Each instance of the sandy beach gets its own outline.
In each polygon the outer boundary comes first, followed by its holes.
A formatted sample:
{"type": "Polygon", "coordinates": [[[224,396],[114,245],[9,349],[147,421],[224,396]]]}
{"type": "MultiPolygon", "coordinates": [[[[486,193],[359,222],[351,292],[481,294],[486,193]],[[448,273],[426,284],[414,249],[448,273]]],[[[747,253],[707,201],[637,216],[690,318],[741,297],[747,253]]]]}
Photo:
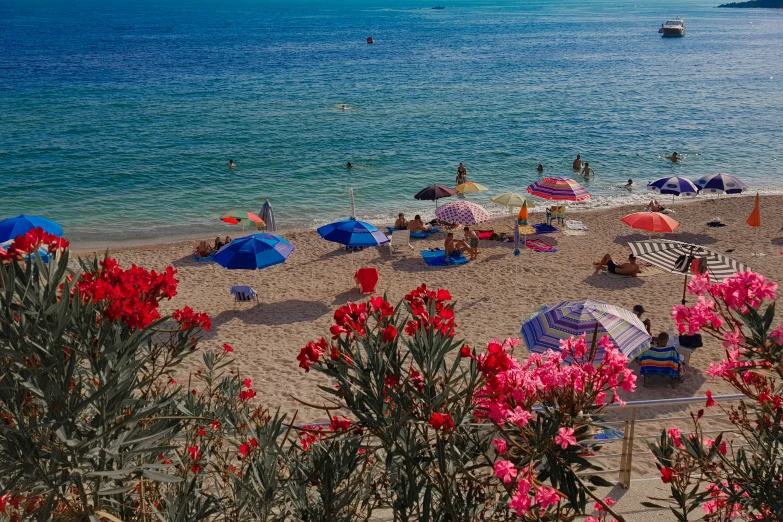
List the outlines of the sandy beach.
{"type": "MultiPolygon", "coordinates": [[[[346,302],[364,299],[353,284],[353,275],[359,267],[377,267],[381,277],[376,291],[387,294],[394,303],[419,284],[449,289],[457,302],[458,335],[480,350],[493,338],[518,337],[521,323],[539,307],[568,299],[593,298],[628,308],[642,303],[653,326],[653,333],[669,330],[671,307],[681,299],[684,278],[673,274],[658,274],[639,278],[611,276],[595,271],[592,264],[606,252],[623,261],[629,252],[626,242],[647,238],[619,221],[621,217],[640,208],[622,207],[586,212],[571,211],[569,217],[583,221],[590,229],[584,236],[567,236],[560,232],[537,237],[557,247],[557,253],[538,253],[526,248],[515,258],[512,244],[482,240],[479,259],[461,267],[427,267],[417,250],[443,246],[443,233],[424,240],[412,240],[416,250],[389,254],[387,247],[351,253],[319,238],[315,231],[281,233],[297,247],[287,263],[259,271],[229,271],[217,265],[193,262],[193,241],[110,250],[122,265],[136,264],[159,271],[171,263],[177,270],[180,282],[178,295],[164,306],[168,312],[187,305],[210,314],[214,328],[203,337],[202,349],[215,349],[228,342],[235,348],[239,372],[253,380],[261,402],[268,407],[291,413],[300,408],[299,419],[319,420],[319,413],[299,406],[294,397],[318,404],[320,379],[299,369],[295,358],[303,344],[327,333],[335,309],[346,302]],[[236,304],[229,292],[232,285],[250,285],[259,292],[259,305],[236,304]]],[[[667,238],[702,244],[720,252],[735,249],[729,255],[775,281],[783,280],[779,254],[783,237],[778,228],[783,219],[783,196],[761,197],[762,229],[753,229],[744,223],[753,208],[753,197],[738,197],[673,205],[673,217],[683,225],[667,238]],[[712,229],[705,224],[717,216],[728,226],[712,229]]],[[[732,391],[721,382],[710,382],[703,371],[723,354],[717,342],[709,342],[690,359],[691,370],[684,381],[672,387],[664,382],[651,382],[648,388],[641,386],[628,400],[700,395],[710,388],[715,395],[732,391]]],[[[514,218],[510,216],[476,228],[512,232],[514,218]]],[[[530,222],[543,221],[543,215],[534,214],[530,222]]],[[[237,237],[240,229],[226,231],[237,237]]]]}

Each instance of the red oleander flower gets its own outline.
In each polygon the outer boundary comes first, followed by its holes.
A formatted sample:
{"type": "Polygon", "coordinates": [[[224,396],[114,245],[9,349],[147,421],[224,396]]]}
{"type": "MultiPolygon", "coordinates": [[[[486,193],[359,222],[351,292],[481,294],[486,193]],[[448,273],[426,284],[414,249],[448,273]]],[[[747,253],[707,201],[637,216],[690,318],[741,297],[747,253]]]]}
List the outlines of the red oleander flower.
{"type": "Polygon", "coordinates": [[[258,442],[256,438],[252,438],[248,441],[253,448],[259,447],[258,446],[258,442]]]}
{"type": "Polygon", "coordinates": [[[448,414],[433,413],[430,418],[428,422],[430,426],[434,429],[438,431],[450,431],[454,429],[455,425],[451,416],[448,414]]]}
{"type": "Polygon", "coordinates": [[[461,348],[460,353],[461,357],[466,358],[474,358],[471,348],[467,345],[466,345],[461,348]]]}
{"type": "Polygon", "coordinates": [[[397,335],[397,329],[394,325],[390,325],[386,326],[382,331],[383,335],[383,342],[392,342],[396,339],[397,335]]]}
{"type": "Polygon", "coordinates": [[[211,330],[211,321],[209,317],[206,313],[198,313],[188,306],[187,306],[181,310],[176,310],[172,315],[173,320],[179,323],[181,328],[186,329],[200,327],[207,331],[211,330]]]}
{"type": "Polygon", "coordinates": [[[246,456],[251,452],[251,448],[249,444],[245,443],[242,443],[239,448],[239,451],[241,455],[246,456]]]}
{"type": "Polygon", "coordinates": [[[715,405],[715,402],[713,398],[712,394],[710,390],[707,390],[706,393],[707,400],[706,403],[706,407],[711,407],[715,405]]]}
{"type": "Polygon", "coordinates": [[[666,483],[670,483],[672,480],[675,474],[673,469],[671,468],[663,468],[661,469],[662,479],[661,477],[662,482],[666,483]]]}
{"type": "Polygon", "coordinates": [[[304,369],[308,373],[310,368],[314,364],[320,361],[321,357],[327,352],[328,344],[324,337],[315,342],[308,342],[297,357],[299,363],[299,367],[304,369]]]}
{"type": "Polygon", "coordinates": [[[223,346],[224,352],[229,353],[234,351],[233,347],[227,344],[224,344],[223,346]]]}
{"type": "Polygon", "coordinates": [[[252,386],[252,379],[251,379],[248,378],[243,380],[243,386],[247,388],[251,388],[252,386]]]}
{"type": "Polygon", "coordinates": [[[331,431],[339,432],[348,431],[351,427],[351,421],[345,418],[341,419],[334,415],[330,423],[330,427],[331,431]]]}
{"type": "Polygon", "coordinates": [[[187,448],[187,452],[191,455],[192,460],[197,460],[198,456],[200,455],[200,451],[198,446],[192,446],[187,448]]]}
{"type": "Polygon", "coordinates": [[[245,402],[253,398],[257,395],[255,391],[251,389],[246,389],[248,390],[242,390],[239,394],[239,398],[241,401],[245,401],[245,402]]]}

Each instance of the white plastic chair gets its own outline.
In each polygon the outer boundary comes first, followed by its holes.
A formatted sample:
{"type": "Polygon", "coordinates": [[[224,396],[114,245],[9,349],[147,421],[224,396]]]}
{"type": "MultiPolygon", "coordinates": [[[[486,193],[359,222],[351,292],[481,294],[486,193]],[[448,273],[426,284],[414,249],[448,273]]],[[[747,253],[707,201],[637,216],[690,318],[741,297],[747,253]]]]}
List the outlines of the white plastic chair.
{"type": "Polygon", "coordinates": [[[401,248],[405,246],[409,247],[411,250],[415,251],[415,249],[410,243],[410,230],[401,230],[399,231],[393,231],[391,235],[387,237],[391,240],[388,244],[390,253],[394,254],[395,249],[401,248]]]}

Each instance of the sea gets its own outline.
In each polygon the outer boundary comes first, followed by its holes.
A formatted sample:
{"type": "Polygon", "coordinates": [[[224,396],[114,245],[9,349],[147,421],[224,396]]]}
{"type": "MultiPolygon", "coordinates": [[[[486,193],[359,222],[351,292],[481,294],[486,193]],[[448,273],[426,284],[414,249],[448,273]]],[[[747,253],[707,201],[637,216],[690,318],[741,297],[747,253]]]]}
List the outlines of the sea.
{"type": "Polygon", "coordinates": [[[715,8],[719,0],[495,0],[319,0],[87,1],[0,0],[0,219],[22,213],[46,216],[62,224],[69,239],[81,242],[155,241],[220,233],[238,235],[242,227],[221,222],[219,217],[232,210],[258,212],[265,201],[271,201],[280,230],[309,228],[350,215],[349,189],[353,189],[356,216],[379,225],[389,224],[398,211],[432,217],[436,204],[413,199],[418,190],[435,183],[453,186],[459,161],[465,163],[469,179],[489,187],[487,192],[464,196],[499,215],[508,211],[491,203],[490,198],[506,190],[525,194],[527,186],[541,177],[535,166],[543,163],[545,175],[572,176],[571,161],[580,153],[597,175],[584,185],[593,196],[586,206],[601,207],[650,200],[645,184],[664,176],[698,177],[718,172],[736,175],[754,191],[783,190],[783,10],[715,8]],[[674,15],[686,20],[685,38],[662,38],[656,30],[674,15]],[[685,160],[676,165],[662,157],[676,150],[685,160]],[[622,188],[630,178],[633,190],[622,188]]]}

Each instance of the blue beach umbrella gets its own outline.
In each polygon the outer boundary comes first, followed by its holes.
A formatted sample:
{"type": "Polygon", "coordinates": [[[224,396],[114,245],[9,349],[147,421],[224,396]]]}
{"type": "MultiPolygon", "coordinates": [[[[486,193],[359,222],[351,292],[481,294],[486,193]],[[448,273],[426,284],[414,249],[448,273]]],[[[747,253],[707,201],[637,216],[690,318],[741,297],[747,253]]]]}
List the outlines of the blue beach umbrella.
{"type": "Polygon", "coordinates": [[[696,184],[702,192],[713,193],[740,194],[747,188],[744,183],[734,176],[726,174],[713,174],[703,176],[696,181],[696,184]]]}
{"type": "MultiPolygon", "coordinates": [[[[40,246],[37,251],[38,256],[47,264],[51,257],[47,247],[40,246]]],[[[13,244],[14,240],[10,240],[0,243],[0,249],[7,250],[13,244]]],[[[29,259],[31,254],[24,255],[25,259],[29,259]]]]}
{"type": "Polygon", "coordinates": [[[252,270],[261,269],[285,262],[295,248],[290,242],[278,236],[264,233],[260,233],[236,239],[222,247],[214,257],[216,263],[228,269],[235,269],[252,270]]]}
{"type": "Polygon", "coordinates": [[[682,195],[687,196],[692,196],[697,194],[699,190],[695,184],[686,178],[678,177],[665,177],[657,180],[648,184],[647,189],[666,195],[678,196],[682,195]]]}
{"type": "Polygon", "coordinates": [[[63,232],[62,226],[48,219],[37,216],[19,215],[19,216],[6,219],[0,222],[0,242],[4,242],[26,233],[35,228],[41,228],[46,232],[62,238],[63,232]]]}
{"type": "MultiPolygon", "coordinates": [[[[548,350],[559,352],[560,340],[566,340],[571,336],[577,337],[586,333],[589,344],[596,326],[598,324],[598,339],[608,334],[616,346],[629,360],[646,350],[650,345],[650,336],[641,320],[631,311],[596,300],[587,299],[576,301],[565,301],[542,309],[524,323],[521,330],[527,348],[533,353],[542,353],[548,350]]],[[[604,357],[604,350],[598,345],[595,363],[600,363],[604,357]]]]}
{"type": "Polygon", "coordinates": [[[368,223],[352,219],[347,219],[325,225],[317,229],[318,233],[323,239],[353,248],[378,246],[387,243],[391,240],[376,227],[368,223]]]}

